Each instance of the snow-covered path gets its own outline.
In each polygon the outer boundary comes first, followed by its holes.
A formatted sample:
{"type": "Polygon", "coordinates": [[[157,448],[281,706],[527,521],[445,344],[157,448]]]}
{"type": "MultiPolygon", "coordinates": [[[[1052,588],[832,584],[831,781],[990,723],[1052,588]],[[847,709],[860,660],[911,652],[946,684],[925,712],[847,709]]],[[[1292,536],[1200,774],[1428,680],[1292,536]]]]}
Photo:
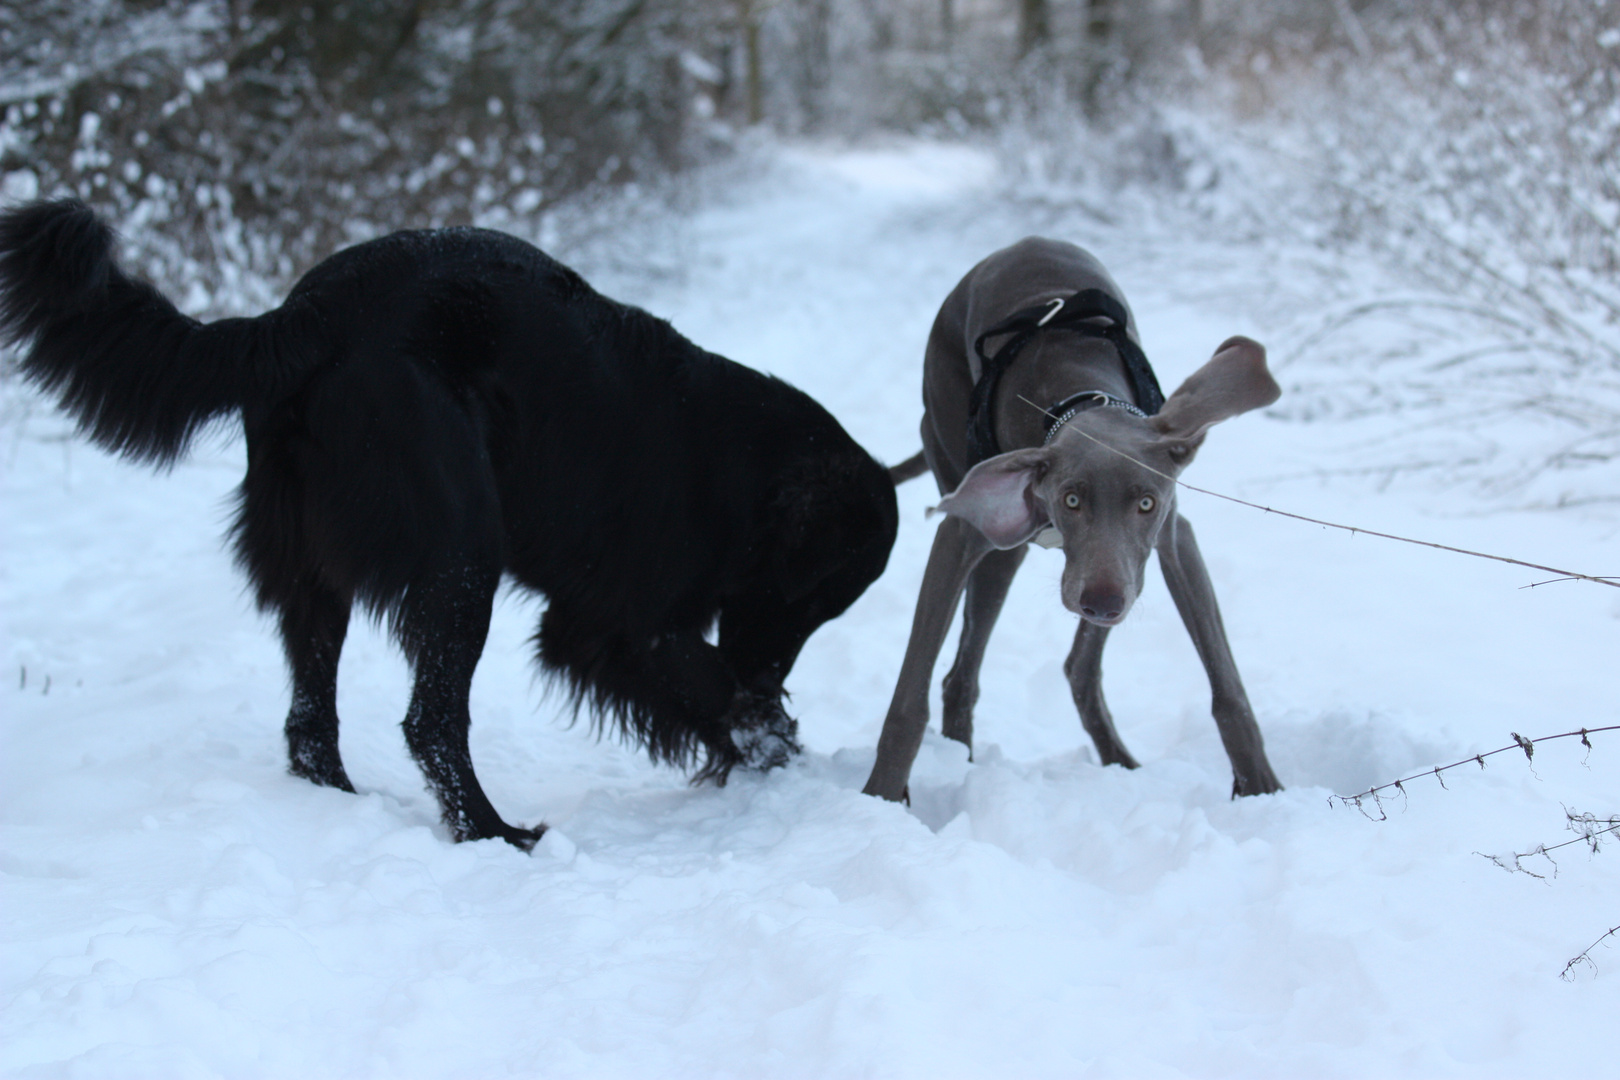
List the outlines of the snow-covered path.
{"type": "MultiPolygon", "coordinates": [[[[1620,594],[1580,583],[1521,590],[1535,573],[1315,528],[1192,494],[1182,496],[1216,580],[1235,651],[1286,792],[1234,803],[1201,669],[1157,574],[1106,657],[1108,698],[1142,770],[1099,769],[1086,747],[1059,666],[1075,627],[1054,596],[1061,555],[1036,550],[1016,584],[986,660],[975,759],[931,733],[914,772],[910,810],[859,795],[901,655],[931,533],[929,479],[901,489],[902,529],[887,573],[849,613],[814,637],[789,682],[808,753],[788,769],[705,789],[566,722],[527,662],[536,601],[505,595],[473,690],[473,758],[507,820],[554,826],[532,857],[497,842],[450,845],[402,741],[406,671],[379,631],[356,624],[341,673],[344,758],[361,796],[317,789],[283,771],[284,674],[270,627],[252,611],[219,537],[242,448],[216,444],[162,477],[107,459],[36,416],[0,446],[0,639],[10,674],[0,718],[0,1070],[11,1076],[1092,1076],[1611,1075],[1620,952],[1598,949],[1599,974],[1559,981],[1559,968],[1620,917],[1620,868],[1570,847],[1551,883],[1504,872],[1479,856],[1563,840],[1563,809],[1620,812],[1620,739],[1546,744],[1536,755],[1417,784],[1380,824],[1326,798],[1529,735],[1615,723],[1620,594]]],[[[1077,208],[1002,199],[991,160],[973,149],[923,144],[861,150],[791,147],[650,245],[645,268],[581,264],[600,289],[662,315],[703,345],[785,377],[825,402],[857,439],[891,462],[915,450],[921,344],[940,299],[977,258],[1032,231],[1062,235],[1096,250],[1129,294],[1167,390],[1236,332],[1282,347],[1328,291],[1374,290],[1376,277],[1325,264],[1309,249],[1209,244],[1176,229],[1106,224],[1077,208]]],[[[1213,432],[1188,480],[1308,514],[1601,573],[1614,572],[1615,527],[1593,516],[1496,512],[1464,493],[1323,482],[1343,438],[1331,428],[1247,416],[1213,432]]]]}

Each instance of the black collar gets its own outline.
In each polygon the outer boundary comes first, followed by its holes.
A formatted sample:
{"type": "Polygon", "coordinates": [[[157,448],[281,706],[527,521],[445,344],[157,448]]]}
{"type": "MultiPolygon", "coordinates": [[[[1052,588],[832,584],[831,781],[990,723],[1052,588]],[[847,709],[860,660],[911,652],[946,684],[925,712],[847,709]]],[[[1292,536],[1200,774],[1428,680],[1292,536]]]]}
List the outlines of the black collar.
{"type": "MultiPolygon", "coordinates": [[[[1001,452],[993,427],[994,396],[997,383],[1029,340],[1042,330],[1061,329],[1111,342],[1121,358],[1134,404],[1106,394],[1107,403],[1096,398],[1100,391],[1088,391],[1059,403],[1049,411],[1059,414],[1082,405],[1078,399],[1089,398],[1098,404],[1117,402],[1145,415],[1157,413],[1165,400],[1151,367],[1139,346],[1129,337],[1129,316],[1121,302],[1100,289],[1085,289],[1067,298],[1056,298],[1014,313],[978,336],[973,346],[981,362],[981,372],[970,401],[968,444],[970,467],[1001,452]],[[992,357],[984,349],[987,338],[1011,335],[992,357]],[[1107,320],[1103,325],[1090,321],[1098,319],[1107,320]]],[[[1048,437],[1060,424],[1055,422],[1047,430],[1048,437]]]]}
{"type": "Polygon", "coordinates": [[[1045,433],[1042,446],[1049,444],[1067,422],[1082,412],[1097,408],[1118,408],[1145,420],[1149,414],[1132,403],[1101,390],[1087,390],[1069,396],[1046,410],[1044,419],[1045,433]]]}

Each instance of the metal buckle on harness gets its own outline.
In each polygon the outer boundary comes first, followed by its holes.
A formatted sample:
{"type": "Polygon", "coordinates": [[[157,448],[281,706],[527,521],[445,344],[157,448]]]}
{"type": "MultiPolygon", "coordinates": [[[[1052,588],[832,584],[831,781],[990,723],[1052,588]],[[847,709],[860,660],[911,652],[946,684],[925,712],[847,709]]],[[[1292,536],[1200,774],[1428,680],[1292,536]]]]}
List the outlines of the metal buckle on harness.
{"type": "Polygon", "coordinates": [[[1064,298],[1055,298],[1048,302],[1051,306],[1049,310],[1040,318],[1036,324],[1037,328],[1046,326],[1066,304],[1064,298]]]}

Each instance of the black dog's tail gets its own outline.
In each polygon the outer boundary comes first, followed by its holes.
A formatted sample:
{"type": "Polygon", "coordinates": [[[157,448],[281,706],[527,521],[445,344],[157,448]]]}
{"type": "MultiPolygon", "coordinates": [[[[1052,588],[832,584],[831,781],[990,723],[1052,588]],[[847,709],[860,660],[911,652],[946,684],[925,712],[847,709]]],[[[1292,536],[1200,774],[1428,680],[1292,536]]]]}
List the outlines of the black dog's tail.
{"type": "Polygon", "coordinates": [[[308,335],[281,333],[283,323],[302,314],[286,307],[256,319],[229,319],[207,325],[183,315],[151,285],[127,277],[114,262],[112,229],[80,201],[64,200],[28,204],[0,214],[0,341],[21,347],[20,370],[31,382],[56,395],[84,432],[100,446],[135,460],[162,466],[174,463],[201,427],[251,401],[273,398],[316,359],[292,344],[309,340],[308,335]]]}

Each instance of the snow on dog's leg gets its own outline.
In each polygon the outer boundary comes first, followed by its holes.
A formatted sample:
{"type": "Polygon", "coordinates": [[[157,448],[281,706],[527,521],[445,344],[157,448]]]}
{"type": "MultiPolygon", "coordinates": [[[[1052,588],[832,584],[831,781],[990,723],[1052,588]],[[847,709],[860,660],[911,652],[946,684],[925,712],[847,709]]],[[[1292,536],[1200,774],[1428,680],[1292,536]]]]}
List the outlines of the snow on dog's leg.
{"type": "Polygon", "coordinates": [[[762,771],[783,766],[803,750],[797,739],[797,721],[786,713],[782,703],[782,690],[778,687],[774,691],[739,688],[727,717],[730,726],[729,737],[739,756],[737,764],[745,768],[762,771]]]}
{"type": "Polygon", "coordinates": [[[343,766],[339,746],[339,720],[336,708],[337,671],[350,615],[351,602],[311,579],[280,611],[280,629],[292,680],[292,700],[285,727],[290,772],[319,784],[351,792],[355,790],[343,766]]]}
{"type": "Polygon", "coordinates": [[[470,723],[468,697],[473,675],[484,646],[499,575],[499,566],[463,564],[423,575],[409,586],[395,618],[395,628],[416,675],[412,698],[403,726],[408,746],[440,802],[444,822],[457,840],[500,838],[529,851],[545,830],[515,828],[502,820],[481,788],[473,769],[468,742],[470,723]]]}

